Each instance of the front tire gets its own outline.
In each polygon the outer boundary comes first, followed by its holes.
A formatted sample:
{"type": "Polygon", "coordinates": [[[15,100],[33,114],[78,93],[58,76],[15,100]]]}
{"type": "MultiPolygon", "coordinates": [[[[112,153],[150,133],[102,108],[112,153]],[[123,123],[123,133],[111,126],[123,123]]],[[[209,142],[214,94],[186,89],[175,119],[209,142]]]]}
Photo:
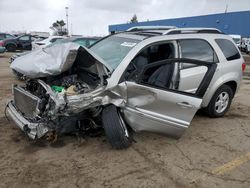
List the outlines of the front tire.
{"type": "Polygon", "coordinates": [[[132,135],[130,135],[130,134],[125,123],[122,118],[120,113],[117,107],[113,105],[109,105],[103,109],[102,116],[102,120],[105,133],[108,141],[114,149],[124,149],[129,147],[132,143],[132,135]]]}
{"type": "Polygon", "coordinates": [[[234,94],[232,89],[230,86],[226,85],[222,85],[215,93],[212,98],[208,106],[205,110],[205,111],[209,117],[216,118],[224,116],[226,112],[227,112],[230,107],[234,94]]]}

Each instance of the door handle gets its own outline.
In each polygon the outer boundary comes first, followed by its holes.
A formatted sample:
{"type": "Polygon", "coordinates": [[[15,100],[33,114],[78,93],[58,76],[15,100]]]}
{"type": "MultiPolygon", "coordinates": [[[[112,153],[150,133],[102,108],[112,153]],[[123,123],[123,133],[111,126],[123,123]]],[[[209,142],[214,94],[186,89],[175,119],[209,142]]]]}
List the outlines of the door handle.
{"type": "Polygon", "coordinates": [[[176,104],[185,108],[191,108],[195,107],[187,102],[180,102],[176,104]]]}

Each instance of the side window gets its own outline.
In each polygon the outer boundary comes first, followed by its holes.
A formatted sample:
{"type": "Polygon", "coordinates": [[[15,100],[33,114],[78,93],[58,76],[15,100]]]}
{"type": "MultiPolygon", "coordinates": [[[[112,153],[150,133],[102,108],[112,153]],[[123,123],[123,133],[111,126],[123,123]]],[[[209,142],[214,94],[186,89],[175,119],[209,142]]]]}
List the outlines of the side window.
{"type": "Polygon", "coordinates": [[[30,39],[30,37],[28,36],[23,36],[19,38],[19,40],[24,41],[29,41],[30,39]]]}
{"type": "Polygon", "coordinates": [[[34,41],[38,39],[32,36],[31,39],[31,41],[34,41]]]}
{"type": "Polygon", "coordinates": [[[146,69],[141,79],[141,83],[152,86],[157,88],[157,87],[165,89],[169,89],[173,87],[171,86],[174,85],[173,80],[175,64],[177,63],[166,63],[164,64],[157,65],[146,69]]]}
{"type": "MultiPolygon", "coordinates": [[[[9,34],[6,34],[6,38],[13,38],[15,37],[9,34]]],[[[1,37],[0,36],[0,38],[1,38],[1,37]]]]}
{"type": "Polygon", "coordinates": [[[138,54],[135,57],[130,63],[126,71],[125,75],[125,79],[128,80],[133,81],[137,78],[139,74],[143,69],[148,64],[164,60],[171,59],[175,57],[175,49],[173,43],[165,43],[163,44],[156,44],[148,47],[144,49],[138,54]]]}
{"type": "MultiPolygon", "coordinates": [[[[218,59],[216,54],[212,48],[207,41],[198,39],[188,39],[184,40],[179,40],[180,50],[180,54],[181,58],[193,59],[203,61],[214,63],[218,62],[218,59]]],[[[184,65],[183,69],[184,68],[188,68],[189,66],[188,64],[184,65]]]]}
{"type": "Polygon", "coordinates": [[[224,39],[215,39],[216,42],[222,51],[224,55],[228,61],[239,59],[241,58],[240,54],[238,50],[235,46],[230,40],[224,39]]]}
{"type": "Polygon", "coordinates": [[[197,70],[195,70],[191,72],[187,69],[181,70],[178,65],[185,63],[183,62],[173,62],[171,59],[171,62],[166,61],[166,62],[153,63],[152,65],[147,66],[143,73],[142,74],[139,79],[139,85],[141,82],[141,84],[156,88],[175,91],[182,92],[195,95],[196,93],[208,70],[209,70],[207,66],[198,64],[200,65],[199,66],[194,62],[193,64],[191,60],[187,62],[193,66],[196,66],[197,70]]]}

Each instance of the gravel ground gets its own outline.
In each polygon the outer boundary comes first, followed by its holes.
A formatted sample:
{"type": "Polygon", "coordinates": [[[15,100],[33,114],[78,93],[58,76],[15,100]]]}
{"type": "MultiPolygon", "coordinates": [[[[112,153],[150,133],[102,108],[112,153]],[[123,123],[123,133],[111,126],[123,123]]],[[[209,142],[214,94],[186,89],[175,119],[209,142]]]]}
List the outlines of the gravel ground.
{"type": "MultiPolygon", "coordinates": [[[[11,84],[20,82],[15,79],[9,67],[8,60],[11,54],[7,53],[0,55],[0,160],[0,187],[33,187],[121,187],[224,187],[250,187],[250,69],[248,66],[242,86],[239,92],[236,96],[229,111],[224,118],[212,119],[199,114],[195,116],[190,127],[181,138],[177,140],[156,134],[146,133],[135,134],[135,138],[136,142],[129,149],[121,151],[116,151],[111,149],[110,145],[106,142],[105,137],[91,138],[87,138],[81,141],[72,136],[68,136],[60,137],[56,143],[48,143],[43,141],[37,142],[30,141],[12,122],[8,122],[4,116],[4,110],[6,102],[11,96],[11,84]]],[[[246,60],[250,66],[250,58],[246,57],[246,60]]]]}

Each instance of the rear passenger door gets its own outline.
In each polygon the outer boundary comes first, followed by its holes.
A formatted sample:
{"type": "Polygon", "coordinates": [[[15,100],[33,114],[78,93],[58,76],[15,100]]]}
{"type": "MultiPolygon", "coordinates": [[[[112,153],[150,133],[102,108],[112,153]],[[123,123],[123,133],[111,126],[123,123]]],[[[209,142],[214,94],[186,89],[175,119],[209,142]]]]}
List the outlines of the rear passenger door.
{"type": "MultiPolygon", "coordinates": [[[[180,58],[192,59],[202,61],[213,63],[217,63],[218,61],[217,55],[213,49],[207,41],[200,39],[184,39],[178,41],[180,58]]],[[[186,91],[191,93],[195,93],[206,71],[206,69],[202,66],[186,63],[181,63],[180,68],[180,80],[179,89],[183,91],[186,91]]]]}

